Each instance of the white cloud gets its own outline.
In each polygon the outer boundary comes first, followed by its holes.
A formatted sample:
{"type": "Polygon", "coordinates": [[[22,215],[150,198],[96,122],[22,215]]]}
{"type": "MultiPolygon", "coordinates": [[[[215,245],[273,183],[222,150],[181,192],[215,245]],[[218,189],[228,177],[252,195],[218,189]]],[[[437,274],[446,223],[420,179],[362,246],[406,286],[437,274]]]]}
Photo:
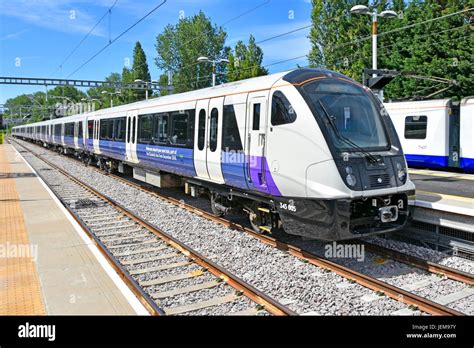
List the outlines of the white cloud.
{"type": "MultiPolygon", "coordinates": [[[[28,24],[58,31],[69,33],[87,33],[95,24],[102,14],[98,15],[91,15],[82,9],[85,4],[97,6],[104,6],[104,14],[107,6],[109,6],[114,2],[110,0],[94,1],[79,1],[67,0],[63,1],[47,0],[27,0],[19,1],[9,0],[11,1],[2,1],[2,7],[1,16],[15,18],[28,24]]],[[[106,32],[98,26],[92,35],[99,36],[106,36],[106,32]]]]}
{"type": "Polygon", "coordinates": [[[15,39],[19,38],[22,34],[28,31],[28,29],[24,29],[17,32],[4,35],[5,36],[0,37],[0,41],[10,40],[11,39],[15,39]]]}

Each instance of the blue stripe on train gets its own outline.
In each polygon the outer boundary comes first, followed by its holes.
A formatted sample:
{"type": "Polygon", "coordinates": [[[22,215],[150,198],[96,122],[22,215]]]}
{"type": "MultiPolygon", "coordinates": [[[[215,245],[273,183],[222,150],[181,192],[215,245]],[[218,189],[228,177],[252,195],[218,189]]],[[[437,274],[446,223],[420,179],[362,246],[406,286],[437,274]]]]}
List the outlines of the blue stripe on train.
{"type": "Polygon", "coordinates": [[[64,135],[64,140],[65,144],[70,146],[71,147],[75,147],[74,138],[75,137],[65,136],[64,135]]]}
{"type": "Polygon", "coordinates": [[[223,150],[221,158],[221,168],[225,183],[227,185],[243,189],[248,189],[245,172],[246,168],[245,162],[246,158],[245,154],[241,152],[224,152],[223,150]]]}
{"type": "Polygon", "coordinates": [[[100,140],[99,143],[100,150],[102,154],[118,160],[124,160],[126,155],[126,153],[125,142],[120,142],[104,140],[100,140]]]}
{"type": "Polygon", "coordinates": [[[195,177],[196,173],[194,165],[193,153],[192,149],[177,147],[173,147],[142,144],[137,144],[137,155],[140,162],[146,166],[154,167],[161,170],[181,175],[195,177]]]}
{"type": "Polygon", "coordinates": [[[409,167],[413,167],[432,168],[438,168],[447,167],[449,163],[448,156],[434,156],[405,154],[406,159],[409,167]]]}
{"type": "Polygon", "coordinates": [[[460,164],[461,168],[467,172],[474,173],[474,158],[469,158],[461,157],[460,160],[460,164]]]}

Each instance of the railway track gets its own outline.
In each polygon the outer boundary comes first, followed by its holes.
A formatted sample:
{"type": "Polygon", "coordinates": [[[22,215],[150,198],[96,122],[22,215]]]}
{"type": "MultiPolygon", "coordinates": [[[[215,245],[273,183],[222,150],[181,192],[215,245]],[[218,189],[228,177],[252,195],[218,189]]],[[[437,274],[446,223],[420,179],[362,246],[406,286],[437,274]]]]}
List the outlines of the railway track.
{"type": "MultiPolygon", "coordinates": [[[[129,186],[149,194],[187,210],[207,219],[227,227],[247,233],[266,244],[288,253],[300,259],[322,268],[326,269],[352,281],[356,282],[378,293],[383,293],[391,298],[411,306],[413,306],[427,313],[435,315],[463,315],[462,313],[453,309],[407,291],[356,271],[320,256],[314,254],[289,243],[285,243],[267,235],[259,234],[250,229],[221,217],[217,217],[206,211],[183,202],[172,197],[161,194],[149,188],[148,186],[136,183],[116,175],[109,175],[113,178],[129,186]]],[[[373,252],[430,272],[440,274],[448,278],[466,283],[468,285],[472,285],[473,281],[472,275],[462,272],[440,265],[435,264],[425,260],[372,244],[366,243],[367,249],[373,252]]],[[[40,155],[33,153],[38,157],[44,160],[40,155]]],[[[96,170],[100,172],[99,168],[92,168],[96,170]]]]}
{"type": "MultiPolygon", "coordinates": [[[[30,151],[46,165],[36,169],[37,173],[55,194],[106,257],[120,276],[152,315],[162,315],[216,314],[221,315],[296,315],[293,311],[268,296],[161,230],[143,220],[125,208],[78,179],[73,177],[54,164],[30,151]]],[[[30,150],[20,144],[26,151],[30,150]]]]}

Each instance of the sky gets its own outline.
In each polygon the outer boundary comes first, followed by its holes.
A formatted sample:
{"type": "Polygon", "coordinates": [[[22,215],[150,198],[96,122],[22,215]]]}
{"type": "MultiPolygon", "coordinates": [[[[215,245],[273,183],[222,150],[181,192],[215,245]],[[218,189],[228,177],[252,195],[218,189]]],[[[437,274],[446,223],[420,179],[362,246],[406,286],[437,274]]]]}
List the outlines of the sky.
{"type": "MultiPolygon", "coordinates": [[[[116,0],[0,0],[0,76],[9,77],[30,77],[65,78],[73,72],[109,42],[164,0],[118,0],[111,12],[111,17],[107,15],[88,37],[61,67],[59,66],[113,4],[116,0]]],[[[133,60],[133,48],[136,41],[140,41],[145,52],[152,79],[157,79],[161,73],[153,61],[156,56],[155,38],[167,24],[176,24],[181,16],[191,16],[202,10],[216,25],[222,25],[228,34],[226,44],[232,48],[239,39],[247,42],[250,34],[254,35],[257,42],[310,24],[311,0],[168,0],[165,4],[119,39],[93,60],[68,78],[75,79],[102,80],[112,72],[121,72],[124,65],[133,60]],[[260,4],[264,5],[230,22],[228,21],[250,10],[260,4]]],[[[263,65],[271,64],[308,54],[310,49],[309,28],[259,44],[264,53],[263,65]]],[[[0,104],[20,94],[46,90],[44,86],[0,85],[0,104]]],[[[307,63],[307,58],[299,58],[285,63],[268,66],[270,73],[288,70],[307,63]]]]}

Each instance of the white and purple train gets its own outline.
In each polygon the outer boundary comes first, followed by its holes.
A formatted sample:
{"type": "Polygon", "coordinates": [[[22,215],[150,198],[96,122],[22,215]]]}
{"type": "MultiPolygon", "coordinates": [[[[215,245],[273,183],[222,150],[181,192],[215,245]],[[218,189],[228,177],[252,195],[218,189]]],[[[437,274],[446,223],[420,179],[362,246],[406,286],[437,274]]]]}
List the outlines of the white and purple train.
{"type": "Polygon", "coordinates": [[[160,187],[182,185],[190,195],[209,194],[214,213],[219,215],[238,210],[248,212],[253,229],[262,232],[281,227],[288,233],[329,241],[355,238],[402,229],[410,216],[408,200],[413,199],[415,187],[408,177],[406,162],[396,131],[383,106],[369,89],[339,73],[317,69],[298,69],[293,71],[264,76],[195,91],[162,97],[83,114],[15,127],[12,134],[16,137],[32,140],[65,153],[71,153],[106,170],[133,174],[134,178],[160,187]]]}

